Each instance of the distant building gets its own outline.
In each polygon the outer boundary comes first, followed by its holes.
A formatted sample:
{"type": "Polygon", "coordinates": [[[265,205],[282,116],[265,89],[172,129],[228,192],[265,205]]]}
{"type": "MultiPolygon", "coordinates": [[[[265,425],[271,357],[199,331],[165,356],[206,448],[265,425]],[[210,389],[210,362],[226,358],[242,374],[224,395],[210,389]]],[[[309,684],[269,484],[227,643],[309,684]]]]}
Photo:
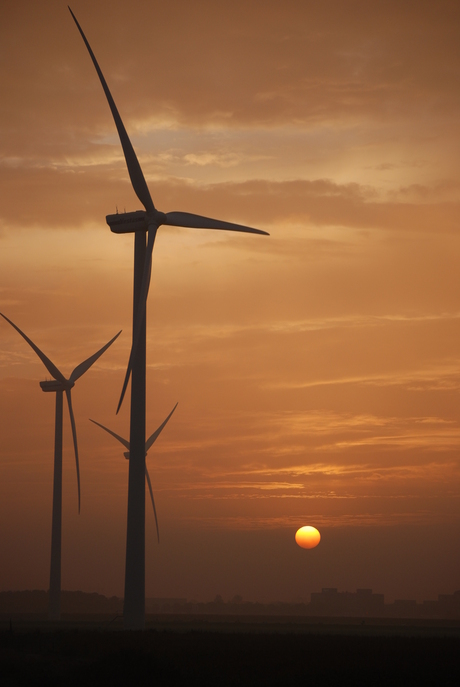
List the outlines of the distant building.
{"type": "Polygon", "coordinates": [[[397,618],[415,618],[420,616],[421,612],[422,606],[417,604],[416,600],[396,599],[393,604],[387,606],[387,615],[397,618]]]}
{"type": "Polygon", "coordinates": [[[438,597],[438,603],[441,611],[442,617],[453,617],[457,618],[460,617],[460,589],[451,595],[447,595],[441,594],[438,597]]]}
{"type": "Polygon", "coordinates": [[[308,614],[312,615],[364,617],[373,616],[384,616],[384,594],[374,594],[371,589],[357,589],[356,593],[344,592],[338,592],[337,588],[323,588],[321,593],[311,593],[311,601],[308,607],[308,614]]]}
{"type": "Polygon", "coordinates": [[[387,606],[387,614],[389,617],[404,618],[419,618],[460,619],[460,591],[457,591],[450,595],[440,594],[437,600],[426,600],[419,604],[414,600],[397,600],[392,604],[387,606]]]}

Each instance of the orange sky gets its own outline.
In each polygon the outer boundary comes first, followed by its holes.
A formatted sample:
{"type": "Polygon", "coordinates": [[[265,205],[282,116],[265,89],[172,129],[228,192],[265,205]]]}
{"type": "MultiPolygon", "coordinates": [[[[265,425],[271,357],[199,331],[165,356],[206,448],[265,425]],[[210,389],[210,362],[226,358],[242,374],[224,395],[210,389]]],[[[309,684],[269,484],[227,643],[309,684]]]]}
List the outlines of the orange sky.
{"type": "MultiPolygon", "coordinates": [[[[183,210],[256,226],[270,232],[270,238],[161,227],[156,245],[148,312],[148,432],[155,430],[178,400],[178,409],[148,457],[160,524],[161,544],[156,546],[153,515],[147,502],[147,595],[196,598],[305,599],[325,585],[350,590],[368,586],[390,598],[434,598],[459,587],[460,309],[460,8],[456,2],[253,1],[248,2],[73,0],[72,7],[96,54],[135,147],[158,209],[183,210]],[[295,547],[294,534],[300,525],[315,525],[322,533],[321,545],[309,552],[295,547]]],[[[138,210],[110,113],[90,59],[64,2],[16,0],[0,7],[0,309],[30,336],[66,375],[123,327],[121,338],[75,386],[73,398],[81,456],[82,512],[78,517],[75,471],[68,418],[64,430],[63,588],[123,594],[127,472],[122,446],[88,421],[89,416],[128,437],[128,404],[114,416],[130,346],[133,238],[111,234],[104,217],[117,209],[138,210]]],[[[0,589],[48,588],[55,399],[38,388],[47,371],[16,332],[5,322],[0,323],[0,589]]]]}

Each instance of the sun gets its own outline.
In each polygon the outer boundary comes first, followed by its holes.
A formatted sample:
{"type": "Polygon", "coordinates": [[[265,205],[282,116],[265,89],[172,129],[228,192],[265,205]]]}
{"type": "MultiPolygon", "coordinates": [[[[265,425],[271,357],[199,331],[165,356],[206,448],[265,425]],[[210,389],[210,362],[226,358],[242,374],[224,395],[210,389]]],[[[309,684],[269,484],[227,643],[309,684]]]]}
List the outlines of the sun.
{"type": "Polygon", "coordinates": [[[303,548],[307,549],[311,549],[316,547],[319,543],[321,539],[320,533],[315,527],[309,526],[303,526],[297,530],[295,536],[295,540],[298,545],[303,548]]]}

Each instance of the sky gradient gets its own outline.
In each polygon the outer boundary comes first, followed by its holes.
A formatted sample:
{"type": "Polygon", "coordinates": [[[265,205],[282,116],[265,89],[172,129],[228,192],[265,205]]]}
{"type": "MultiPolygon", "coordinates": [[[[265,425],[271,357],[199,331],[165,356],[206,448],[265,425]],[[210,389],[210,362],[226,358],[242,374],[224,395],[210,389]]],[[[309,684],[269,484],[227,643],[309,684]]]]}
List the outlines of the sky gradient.
{"type": "MultiPolygon", "coordinates": [[[[325,585],[347,590],[368,586],[387,597],[426,599],[459,587],[460,309],[460,8],[456,2],[257,1],[211,2],[74,0],[72,6],[101,66],[139,158],[156,206],[163,211],[183,210],[257,227],[271,233],[266,237],[161,227],[157,238],[148,307],[147,434],[153,432],[178,401],[178,408],[147,458],[156,500],[162,543],[156,544],[153,514],[147,501],[146,595],[207,599],[238,594],[249,600],[302,600],[325,585]],[[301,525],[317,526],[323,539],[315,550],[300,550],[293,538],[301,525]]],[[[128,438],[128,403],[114,416],[131,344],[133,236],[111,234],[104,215],[141,207],[131,187],[112,117],[88,54],[64,2],[19,0],[0,7],[0,310],[26,332],[65,375],[123,328],[123,334],[76,386],[72,395],[81,455],[82,513],[78,517],[76,479],[68,417],[64,423],[63,588],[121,595],[123,590],[128,470],[121,445],[88,421],[90,417],[128,438]]],[[[5,321],[0,322],[0,589],[48,588],[54,429],[54,395],[43,395],[37,382],[47,377],[42,363],[5,321]]]]}

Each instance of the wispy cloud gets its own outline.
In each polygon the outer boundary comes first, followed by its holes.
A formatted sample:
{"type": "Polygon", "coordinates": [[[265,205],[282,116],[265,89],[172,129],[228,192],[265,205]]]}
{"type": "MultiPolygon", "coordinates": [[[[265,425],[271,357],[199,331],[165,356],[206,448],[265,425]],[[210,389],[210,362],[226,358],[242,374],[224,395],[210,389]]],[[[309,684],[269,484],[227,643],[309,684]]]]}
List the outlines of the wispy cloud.
{"type": "Polygon", "coordinates": [[[271,382],[266,384],[266,388],[281,389],[299,389],[325,386],[346,385],[393,386],[404,386],[410,389],[456,389],[460,387],[460,362],[445,363],[427,369],[395,371],[379,374],[370,374],[359,376],[344,376],[339,378],[304,381],[297,381],[271,382]]]}
{"type": "Polygon", "coordinates": [[[389,514],[385,512],[377,513],[349,514],[337,516],[326,516],[319,512],[307,512],[292,516],[273,516],[259,517],[250,515],[246,516],[218,516],[214,518],[208,517],[192,516],[189,521],[191,525],[205,529],[226,530],[253,530],[288,529],[294,531],[306,522],[312,523],[319,528],[338,529],[361,527],[392,527],[404,524],[433,524],[437,522],[443,522],[443,517],[433,517],[433,513],[421,510],[412,513],[398,512],[389,514]]]}

